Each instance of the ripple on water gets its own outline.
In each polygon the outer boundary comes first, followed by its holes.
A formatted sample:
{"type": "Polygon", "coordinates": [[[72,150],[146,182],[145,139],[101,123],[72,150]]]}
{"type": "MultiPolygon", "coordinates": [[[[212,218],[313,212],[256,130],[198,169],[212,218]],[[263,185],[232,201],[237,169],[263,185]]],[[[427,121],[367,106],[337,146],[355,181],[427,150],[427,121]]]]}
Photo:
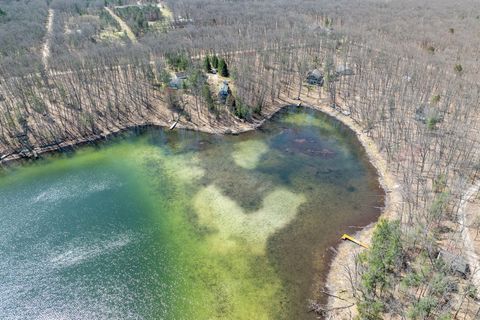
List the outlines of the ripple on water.
{"type": "Polygon", "coordinates": [[[123,234],[116,236],[112,239],[90,243],[89,243],[89,238],[77,238],[72,242],[65,245],[65,248],[61,248],[59,253],[54,254],[49,261],[53,268],[62,268],[67,267],[93,259],[98,256],[105,254],[109,254],[116,250],[120,249],[132,242],[133,236],[130,234],[123,234]]]}
{"type": "Polygon", "coordinates": [[[122,186],[122,181],[113,175],[105,175],[86,181],[84,176],[79,174],[69,174],[66,178],[58,181],[46,189],[38,192],[37,194],[33,195],[30,201],[33,205],[40,202],[48,202],[51,204],[59,203],[65,200],[72,199],[86,198],[92,193],[101,192],[117,188],[122,186]]]}

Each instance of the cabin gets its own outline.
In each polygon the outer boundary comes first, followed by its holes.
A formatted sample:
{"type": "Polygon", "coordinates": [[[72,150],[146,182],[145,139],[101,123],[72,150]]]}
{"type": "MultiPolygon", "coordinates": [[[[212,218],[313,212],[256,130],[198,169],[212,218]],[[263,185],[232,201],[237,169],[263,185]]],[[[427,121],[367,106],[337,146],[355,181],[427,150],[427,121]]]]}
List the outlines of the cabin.
{"type": "Polygon", "coordinates": [[[446,251],[443,250],[438,253],[437,260],[443,260],[443,261],[451,270],[451,271],[459,274],[463,277],[466,278],[467,276],[470,272],[470,268],[463,256],[446,251]]]}
{"type": "Polygon", "coordinates": [[[312,70],[307,73],[307,78],[306,80],[308,84],[313,85],[323,86],[324,80],[323,75],[321,71],[317,69],[312,70]]]}

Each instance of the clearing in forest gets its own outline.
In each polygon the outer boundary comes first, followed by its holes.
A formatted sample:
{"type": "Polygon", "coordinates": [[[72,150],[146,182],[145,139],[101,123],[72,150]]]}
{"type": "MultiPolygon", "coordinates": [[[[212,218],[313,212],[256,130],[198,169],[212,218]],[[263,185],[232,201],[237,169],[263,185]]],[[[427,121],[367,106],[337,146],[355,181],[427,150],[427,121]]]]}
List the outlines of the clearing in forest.
{"type": "Polygon", "coordinates": [[[167,21],[171,21],[170,22],[174,20],[173,17],[173,13],[166,5],[162,4],[158,4],[158,6],[163,17],[165,17],[167,21]]]}
{"type": "Polygon", "coordinates": [[[127,24],[109,8],[105,6],[105,10],[118,22],[122,29],[127,35],[130,40],[135,43],[136,41],[137,43],[137,39],[135,35],[127,24]]]}

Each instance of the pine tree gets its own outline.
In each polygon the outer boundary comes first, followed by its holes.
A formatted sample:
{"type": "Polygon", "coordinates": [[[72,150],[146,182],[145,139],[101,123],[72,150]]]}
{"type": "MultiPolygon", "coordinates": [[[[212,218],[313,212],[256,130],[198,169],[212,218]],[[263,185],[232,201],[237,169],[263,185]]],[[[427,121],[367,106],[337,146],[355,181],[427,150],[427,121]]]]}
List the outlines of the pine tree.
{"type": "Polygon", "coordinates": [[[212,71],[212,67],[210,61],[210,57],[207,55],[204,60],[204,66],[205,70],[207,73],[211,73],[212,71]]]}
{"type": "Polygon", "coordinates": [[[218,67],[219,61],[217,56],[215,55],[213,55],[211,59],[211,63],[212,67],[217,69],[218,67]]]}
{"type": "Polygon", "coordinates": [[[179,57],[178,68],[181,71],[185,71],[187,69],[189,62],[187,57],[183,54],[179,57]]]}
{"type": "Polygon", "coordinates": [[[208,84],[205,84],[202,89],[202,94],[209,109],[210,110],[214,110],[215,107],[212,95],[209,87],[208,84]]]}
{"type": "Polygon", "coordinates": [[[225,77],[229,77],[229,74],[228,67],[224,59],[222,57],[219,61],[218,66],[218,72],[219,72],[221,76],[225,77]]]}
{"type": "Polygon", "coordinates": [[[235,111],[236,107],[236,104],[235,97],[231,94],[230,93],[227,97],[226,101],[226,105],[229,110],[234,111],[235,111]]]}

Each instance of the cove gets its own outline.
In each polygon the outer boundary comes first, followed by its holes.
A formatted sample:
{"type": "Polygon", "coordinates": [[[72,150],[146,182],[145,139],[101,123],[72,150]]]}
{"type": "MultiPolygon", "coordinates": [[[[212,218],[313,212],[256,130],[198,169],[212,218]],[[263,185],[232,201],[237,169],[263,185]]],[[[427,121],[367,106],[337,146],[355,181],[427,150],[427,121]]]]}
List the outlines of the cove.
{"type": "Polygon", "coordinates": [[[356,231],[351,226],[364,226],[377,218],[383,205],[383,194],[376,174],[354,134],[336,120],[309,109],[286,107],[258,130],[235,136],[220,136],[180,130],[170,132],[162,129],[148,129],[140,134],[131,132],[95,147],[83,147],[71,154],[56,154],[34,163],[4,170],[0,176],[0,318],[5,319],[298,319],[314,319],[308,312],[308,299],[323,300],[321,291],[330,259],[329,247],[336,245],[342,233],[356,231]]]}

